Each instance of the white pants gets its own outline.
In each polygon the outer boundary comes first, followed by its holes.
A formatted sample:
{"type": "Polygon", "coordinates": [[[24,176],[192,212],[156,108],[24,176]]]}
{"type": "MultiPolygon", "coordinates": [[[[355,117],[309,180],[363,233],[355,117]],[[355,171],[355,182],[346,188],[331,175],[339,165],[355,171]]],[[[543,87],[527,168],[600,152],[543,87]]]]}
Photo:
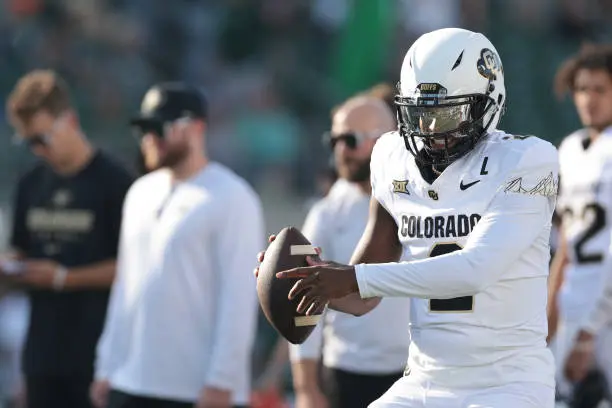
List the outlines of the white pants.
{"type": "Polygon", "coordinates": [[[544,384],[529,382],[512,383],[497,387],[474,389],[452,389],[438,388],[414,377],[408,376],[400,379],[381,397],[367,408],[554,408],[554,389],[544,384]]]}
{"type": "MultiPolygon", "coordinates": [[[[576,336],[580,327],[577,323],[559,322],[559,326],[550,347],[555,358],[556,366],[556,380],[558,389],[561,395],[568,396],[571,392],[571,384],[565,377],[564,372],[566,360],[575,342],[576,336]]],[[[606,377],[609,385],[612,386],[612,326],[607,326],[602,329],[596,338],[595,349],[595,361],[606,377]]]]}

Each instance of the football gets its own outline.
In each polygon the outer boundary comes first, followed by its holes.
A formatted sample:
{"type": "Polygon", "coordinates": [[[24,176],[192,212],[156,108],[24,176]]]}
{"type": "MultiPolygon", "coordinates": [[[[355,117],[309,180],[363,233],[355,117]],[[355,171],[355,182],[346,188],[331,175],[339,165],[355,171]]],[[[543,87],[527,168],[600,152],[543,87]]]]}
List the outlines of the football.
{"type": "Polygon", "coordinates": [[[307,316],[296,311],[298,305],[300,301],[300,296],[290,301],[288,295],[291,289],[299,279],[279,279],[275,276],[277,272],[308,265],[305,256],[316,255],[315,249],[299,230],[293,227],[286,227],[277,234],[275,239],[267,248],[264,259],[260,266],[257,282],[257,291],[260,304],[267,319],[280,334],[292,344],[302,344],[314,329],[322,315],[315,315],[307,316]]]}

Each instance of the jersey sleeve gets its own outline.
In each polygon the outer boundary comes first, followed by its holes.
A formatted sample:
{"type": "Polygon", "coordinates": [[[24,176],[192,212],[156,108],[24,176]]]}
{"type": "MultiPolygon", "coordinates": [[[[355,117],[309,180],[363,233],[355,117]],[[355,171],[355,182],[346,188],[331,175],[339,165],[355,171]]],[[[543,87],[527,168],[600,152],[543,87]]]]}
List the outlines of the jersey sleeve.
{"type": "Polygon", "coordinates": [[[464,248],[448,254],[426,259],[399,263],[361,264],[355,267],[359,291],[362,298],[378,296],[387,297],[448,298],[474,295],[481,292],[511,270],[510,266],[532,245],[543,245],[548,252],[548,234],[550,230],[552,214],[555,206],[558,183],[558,157],[555,147],[541,140],[539,145],[523,152],[515,168],[500,186],[484,214],[469,236],[464,248]]]}

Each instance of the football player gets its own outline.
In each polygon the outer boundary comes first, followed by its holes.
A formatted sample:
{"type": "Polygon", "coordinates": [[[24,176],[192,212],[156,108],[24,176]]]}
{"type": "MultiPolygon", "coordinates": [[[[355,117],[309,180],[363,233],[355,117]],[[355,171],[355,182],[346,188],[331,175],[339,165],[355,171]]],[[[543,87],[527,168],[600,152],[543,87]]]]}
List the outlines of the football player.
{"type": "Polygon", "coordinates": [[[550,232],[558,185],[558,156],[554,145],[535,137],[513,135],[497,129],[507,98],[502,64],[494,45],[482,34],[450,27],[422,35],[408,51],[403,62],[397,100],[399,131],[384,134],[377,142],[371,160],[372,199],[368,226],[348,266],[309,257],[310,266],[277,273],[279,278],[300,278],[288,296],[302,298],[298,310],[314,313],[329,301],[330,308],[358,315],[373,309],[382,297],[411,297],[411,339],[407,373],[370,407],[441,407],[550,408],[554,406],[554,361],[546,343],[547,328],[546,305],[550,232]],[[399,194],[394,187],[398,182],[405,186],[399,194]],[[403,251],[407,262],[398,262],[403,251]]]}
{"type": "Polygon", "coordinates": [[[612,208],[612,46],[588,46],[566,61],[559,70],[556,79],[557,91],[563,93],[570,91],[583,128],[567,136],[562,142],[559,149],[561,183],[557,211],[561,218],[559,249],[551,266],[550,325],[549,335],[554,337],[551,345],[557,361],[557,380],[560,393],[567,396],[572,385],[581,382],[595,368],[602,371],[608,382],[612,379],[612,325],[610,321],[612,314],[612,290],[604,291],[605,283],[611,279],[610,249],[612,229],[609,221],[612,208]]]}

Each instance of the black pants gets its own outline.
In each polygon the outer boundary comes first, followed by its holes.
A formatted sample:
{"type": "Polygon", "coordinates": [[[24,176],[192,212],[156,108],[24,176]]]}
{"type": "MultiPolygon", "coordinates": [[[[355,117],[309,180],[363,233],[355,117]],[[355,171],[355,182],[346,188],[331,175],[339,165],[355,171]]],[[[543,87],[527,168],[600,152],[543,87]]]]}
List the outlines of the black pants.
{"type": "Polygon", "coordinates": [[[92,375],[86,375],[54,376],[40,375],[26,375],[26,395],[28,408],[92,408],[89,397],[89,390],[92,380],[92,375]]]}
{"type": "MultiPolygon", "coordinates": [[[[173,401],[133,395],[116,390],[111,390],[109,397],[107,408],[193,408],[195,403],[173,401]]],[[[245,407],[234,407],[237,408],[247,408],[245,407]]]]}
{"type": "Polygon", "coordinates": [[[322,385],[323,391],[327,397],[331,408],[364,408],[384,394],[403,374],[402,372],[382,375],[361,374],[353,373],[338,369],[327,367],[322,367],[322,385]]]}

